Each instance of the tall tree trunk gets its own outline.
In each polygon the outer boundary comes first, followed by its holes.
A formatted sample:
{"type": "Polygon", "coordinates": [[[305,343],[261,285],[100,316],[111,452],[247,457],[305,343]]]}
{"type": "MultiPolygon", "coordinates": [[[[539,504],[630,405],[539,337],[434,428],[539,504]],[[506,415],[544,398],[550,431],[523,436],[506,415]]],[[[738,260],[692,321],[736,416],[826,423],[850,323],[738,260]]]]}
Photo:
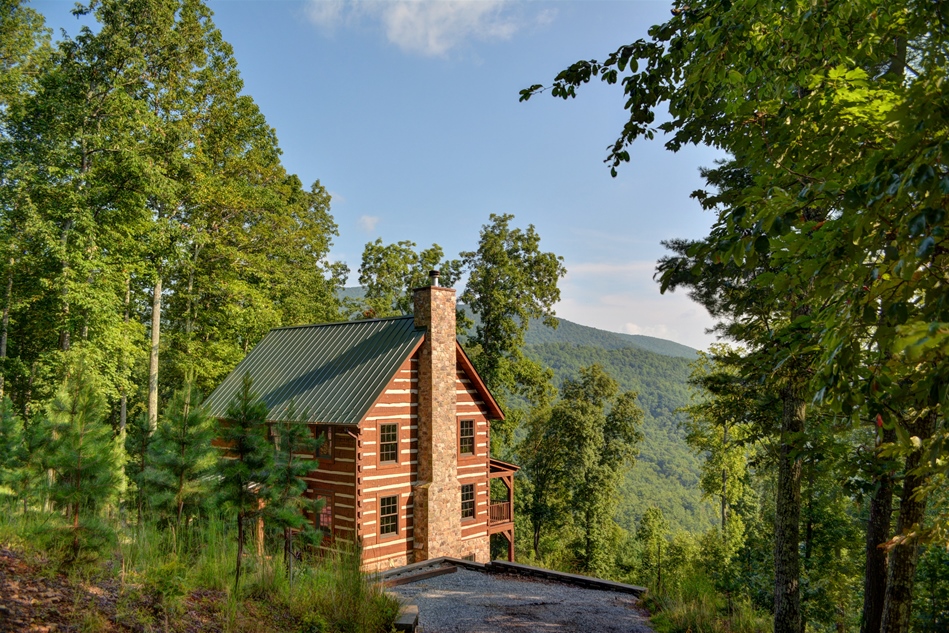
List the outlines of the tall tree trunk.
{"type": "Polygon", "coordinates": [[[70,347],[69,310],[69,295],[68,286],[69,264],[65,254],[68,243],[68,233],[71,229],[72,225],[72,220],[68,220],[63,230],[61,237],[61,245],[63,250],[62,271],[62,285],[61,292],[63,303],[63,324],[60,333],[60,349],[63,351],[69,351],[70,347]]]}
{"type": "MultiPolygon", "coordinates": [[[[726,530],[727,522],[728,501],[727,488],[727,468],[723,465],[721,476],[722,481],[721,502],[721,527],[723,543],[727,540],[726,530]]],[[[723,455],[727,453],[728,435],[727,421],[723,426],[723,432],[722,449],[723,455]]]]}
{"type": "MultiPolygon", "coordinates": [[[[881,629],[882,617],[887,585],[887,553],[882,546],[890,537],[893,491],[893,478],[891,473],[881,472],[877,477],[877,488],[870,502],[870,506],[866,536],[865,555],[864,600],[860,633],[879,633],[881,629]]],[[[895,430],[883,430],[882,441],[887,443],[895,441],[895,430]]],[[[877,447],[882,442],[878,438],[877,447]]]]}
{"type": "MultiPolygon", "coordinates": [[[[185,328],[186,332],[185,345],[185,358],[190,359],[192,352],[191,347],[194,319],[193,313],[194,307],[193,295],[194,277],[194,272],[200,251],[200,248],[196,243],[192,262],[189,270],[187,288],[186,310],[185,314],[186,318],[185,328]]],[[[185,373],[185,392],[183,412],[186,417],[190,411],[192,393],[192,386],[194,378],[193,363],[185,373]]]]}
{"type": "MultiPolygon", "coordinates": [[[[918,561],[918,539],[915,533],[920,527],[926,508],[926,498],[914,498],[916,492],[926,482],[927,477],[913,472],[920,464],[923,452],[917,448],[907,456],[904,469],[903,487],[900,498],[900,506],[897,523],[896,534],[907,538],[902,543],[894,547],[890,555],[886,593],[881,628],[882,633],[905,633],[909,631],[912,609],[912,596],[915,573],[918,561]]],[[[934,410],[918,418],[909,430],[913,435],[925,440],[929,439],[934,431],[938,413],[934,410]]]]}
{"type": "Polygon", "coordinates": [[[147,414],[150,427],[152,431],[157,427],[158,409],[158,386],[159,352],[161,320],[161,302],[162,284],[161,275],[157,273],[154,285],[151,320],[151,342],[149,364],[148,397],[147,414]]]}
{"type": "Polygon", "coordinates": [[[12,298],[13,278],[13,270],[14,258],[10,259],[8,272],[2,316],[2,323],[0,323],[0,400],[2,400],[4,393],[4,361],[7,356],[7,346],[9,322],[10,310],[12,298]]]}
{"type": "MultiPolygon", "coordinates": [[[[123,386],[121,390],[120,405],[120,434],[124,434],[127,424],[127,388],[123,386]]],[[[124,323],[126,327],[129,322],[130,318],[131,279],[129,274],[126,279],[125,307],[124,318],[124,323]]],[[[125,367],[124,354],[123,356],[123,375],[125,367]]]]}
{"type": "Polygon", "coordinates": [[[36,362],[34,361],[30,366],[30,371],[27,383],[26,391],[24,395],[23,406],[23,412],[24,420],[30,420],[31,410],[30,406],[32,395],[32,388],[34,383],[36,372],[36,362]]]}
{"type": "Polygon", "coordinates": [[[292,530],[288,527],[284,527],[284,559],[287,577],[292,586],[293,559],[292,534],[292,530]]]}
{"type": "Polygon", "coordinates": [[[801,633],[799,532],[800,528],[801,494],[801,460],[793,455],[796,449],[795,435],[803,432],[805,419],[805,404],[796,387],[788,387],[783,394],[783,406],[776,507],[774,552],[775,568],[774,633],[801,633]]]}
{"type": "Polygon", "coordinates": [[[235,576],[235,593],[239,587],[239,585],[241,574],[241,567],[244,544],[244,513],[239,511],[237,518],[237,537],[238,541],[237,558],[235,576]]]}

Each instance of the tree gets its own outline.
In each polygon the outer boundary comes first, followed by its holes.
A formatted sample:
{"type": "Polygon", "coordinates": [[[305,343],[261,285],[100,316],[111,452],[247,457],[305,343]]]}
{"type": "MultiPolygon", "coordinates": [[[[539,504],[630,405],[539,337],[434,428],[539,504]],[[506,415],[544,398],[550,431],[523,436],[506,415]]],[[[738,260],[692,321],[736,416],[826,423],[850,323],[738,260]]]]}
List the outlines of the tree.
{"type": "Polygon", "coordinates": [[[642,564],[644,576],[649,577],[657,591],[661,591],[662,585],[662,560],[664,547],[666,543],[666,535],[668,527],[660,509],[655,507],[647,509],[641,518],[636,531],[636,538],[642,545],[642,564]]]}
{"type": "MultiPolygon", "coordinates": [[[[898,434],[892,449],[904,456],[904,501],[891,562],[882,626],[886,631],[908,631],[918,523],[926,492],[945,470],[943,417],[930,415],[945,406],[946,394],[936,385],[945,385],[944,272],[943,225],[947,203],[942,143],[948,125],[941,105],[947,29],[929,6],[914,2],[884,3],[871,0],[852,3],[774,5],[749,2],[677,2],[672,19],[651,29],[649,38],[621,47],[604,62],[578,62],[557,76],[551,93],[564,99],[574,96],[577,88],[597,75],[609,83],[623,81],[630,118],[606,159],[614,169],[629,159],[628,144],[661,131],[671,135],[666,147],[674,150],[688,143],[709,143],[727,152],[751,179],[718,211],[718,233],[710,245],[708,260],[751,270],[765,253],[775,268],[770,275],[746,276],[748,289],[770,297],[795,288],[805,289],[809,311],[792,315],[791,322],[808,328],[808,336],[779,338],[781,351],[771,359],[771,368],[787,368],[787,359],[813,354],[808,381],[790,386],[784,438],[798,436],[804,401],[811,392],[847,416],[872,420],[879,414],[898,434]],[[879,402],[880,391],[888,396],[882,412],[862,409],[867,402],[879,402]],[[671,118],[654,126],[656,108],[668,104],[671,118]],[[907,366],[916,373],[911,381],[900,381],[907,366]]],[[[791,600],[776,603],[775,633],[799,631],[801,622],[791,600]]],[[[537,85],[521,93],[524,100],[543,88],[537,85]]],[[[793,530],[778,539],[793,545],[793,530]]],[[[782,523],[791,525],[795,518],[778,513],[782,523]]],[[[798,478],[791,460],[788,481],[798,478]]],[[[779,486],[793,498],[795,486],[779,486]]]]}
{"type": "Polygon", "coordinates": [[[453,287],[461,275],[461,263],[457,260],[443,260],[444,252],[437,243],[419,252],[415,252],[416,243],[409,241],[403,241],[385,246],[379,237],[375,242],[367,243],[363,252],[359,273],[359,283],[365,287],[365,302],[367,306],[362,315],[368,318],[379,318],[412,314],[413,310],[412,299],[412,290],[427,283],[429,270],[440,270],[440,282],[446,287],[453,287]]]}
{"type": "Polygon", "coordinates": [[[622,473],[630,466],[637,452],[636,445],[641,438],[639,430],[644,415],[636,404],[636,394],[632,392],[620,393],[616,382],[597,365],[581,369],[577,380],[566,380],[561,390],[561,398],[552,408],[549,425],[561,444],[560,449],[567,456],[565,468],[570,478],[570,505],[575,521],[581,532],[580,560],[583,570],[605,575],[609,570],[608,546],[614,530],[612,518],[622,473]]]}
{"type": "Polygon", "coordinates": [[[268,486],[273,470],[273,450],[268,441],[267,417],[268,411],[267,405],[252,392],[252,382],[249,375],[245,375],[241,389],[229,405],[224,419],[219,426],[217,434],[223,446],[218,459],[217,466],[219,500],[226,512],[235,516],[237,531],[237,557],[235,571],[235,588],[239,586],[245,538],[246,522],[259,516],[267,500],[268,486]]]}
{"type": "Polygon", "coordinates": [[[0,179],[0,249],[0,272],[2,299],[2,314],[0,318],[0,400],[4,397],[7,368],[8,341],[11,311],[16,297],[14,293],[14,279],[18,266],[24,263],[19,256],[23,250],[22,241],[25,219],[22,209],[22,195],[13,185],[24,168],[19,156],[10,146],[10,115],[35,88],[39,74],[49,56],[49,39],[40,14],[24,5],[21,0],[3,0],[0,4],[0,173],[5,174],[0,179]]]}
{"type": "Polygon", "coordinates": [[[15,415],[12,401],[3,397],[0,401],[0,485],[5,486],[13,482],[15,472],[20,465],[21,457],[20,452],[23,446],[23,427],[19,417],[15,415]]]}
{"type": "Polygon", "coordinates": [[[567,468],[567,448],[559,436],[558,429],[550,424],[551,409],[549,404],[531,410],[528,418],[525,438],[518,443],[516,450],[522,474],[527,480],[520,488],[519,498],[526,498],[525,513],[531,525],[533,554],[540,559],[541,536],[548,530],[555,529],[563,524],[568,514],[568,490],[570,474],[567,468]]]}
{"type": "Polygon", "coordinates": [[[269,482],[270,493],[265,511],[265,515],[270,524],[282,531],[284,563],[288,579],[292,580],[295,540],[314,545],[322,536],[308,520],[308,516],[318,516],[322,509],[323,501],[306,497],[307,483],[304,479],[315,467],[314,457],[325,439],[324,434],[315,439],[311,427],[305,422],[307,414],[298,414],[292,401],[284,414],[284,419],[274,423],[271,430],[276,439],[274,470],[269,482]]]}
{"type": "Polygon", "coordinates": [[[202,407],[200,394],[189,394],[190,387],[186,385],[185,389],[177,393],[168,405],[148,446],[148,465],[144,475],[146,488],[150,499],[150,507],[166,523],[172,526],[177,540],[183,520],[195,514],[205,501],[210,488],[209,476],[215,465],[216,455],[211,443],[215,436],[215,424],[202,407]]]}
{"type": "Polygon", "coordinates": [[[125,476],[132,485],[131,492],[136,511],[136,525],[140,527],[143,522],[143,515],[147,499],[147,483],[146,474],[149,467],[152,454],[150,447],[153,437],[152,429],[145,412],[133,417],[131,423],[127,425],[124,446],[126,455],[125,476]]]}
{"type": "Polygon", "coordinates": [[[120,467],[119,452],[110,427],[104,420],[105,403],[94,377],[86,364],[80,361],[70,366],[66,379],[48,408],[52,434],[49,446],[49,463],[53,476],[50,492],[51,499],[66,515],[68,522],[65,531],[70,541],[65,563],[78,562],[82,553],[94,555],[110,536],[110,529],[98,520],[98,513],[114,499],[120,483],[120,467]]]}
{"type": "MultiPolygon", "coordinates": [[[[540,251],[540,237],[532,224],[525,230],[510,227],[515,216],[490,214],[490,224],[483,225],[477,250],[460,253],[468,281],[460,299],[475,315],[477,322],[473,336],[468,337],[467,345],[479,374],[495,395],[503,400],[504,393],[518,393],[534,403],[543,403],[551,389],[551,373],[523,356],[524,337],[531,318],[541,319],[548,327],[556,327],[553,306],[561,298],[557,283],[566,273],[562,258],[553,253],[540,251]]],[[[511,429],[519,421],[515,415],[506,426],[496,428],[491,440],[510,439],[511,429]]]]}

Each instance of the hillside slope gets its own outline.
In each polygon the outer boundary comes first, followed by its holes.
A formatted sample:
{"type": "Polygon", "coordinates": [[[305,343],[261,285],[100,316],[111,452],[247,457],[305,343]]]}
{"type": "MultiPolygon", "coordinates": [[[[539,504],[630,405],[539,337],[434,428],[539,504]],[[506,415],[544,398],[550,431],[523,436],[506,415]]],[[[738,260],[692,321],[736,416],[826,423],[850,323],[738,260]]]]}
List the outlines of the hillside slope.
{"type": "Polygon", "coordinates": [[[621,389],[637,391],[639,403],[644,412],[643,439],[636,462],[624,481],[619,502],[617,520],[624,529],[631,530],[647,508],[651,506],[659,507],[672,528],[693,532],[705,531],[714,524],[714,510],[710,502],[702,500],[699,488],[699,458],[692,454],[679,427],[677,409],[689,403],[689,360],[633,347],[611,349],[568,343],[545,343],[526,347],[527,356],[553,369],[558,386],[565,378],[576,377],[580,367],[598,363],[619,382],[621,389]]]}
{"type": "Polygon", "coordinates": [[[531,320],[525,343],[532,345],[567,342],[586,347],[597,347],[610,350],[634,347],[662,355],[695,360],[697,350],[669,340],[646,336],[617,333],[582,325],[563,319],[558,319],[558,327],[554,329],[546,326],[539,321],[531,320]]]}

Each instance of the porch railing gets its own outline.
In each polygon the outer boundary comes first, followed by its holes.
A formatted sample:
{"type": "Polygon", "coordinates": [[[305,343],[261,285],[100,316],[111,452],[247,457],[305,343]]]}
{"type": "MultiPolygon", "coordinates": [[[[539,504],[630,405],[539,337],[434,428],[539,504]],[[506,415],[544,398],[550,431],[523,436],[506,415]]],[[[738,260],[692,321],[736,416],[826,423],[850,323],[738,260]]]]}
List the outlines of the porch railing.
{"type": "Polygon", "coordinates": [[[498,523],[509,522],[512,520],[511,509],[511,504],[508,502],[492,502],[489,506],[489,523],[498,523]]]}

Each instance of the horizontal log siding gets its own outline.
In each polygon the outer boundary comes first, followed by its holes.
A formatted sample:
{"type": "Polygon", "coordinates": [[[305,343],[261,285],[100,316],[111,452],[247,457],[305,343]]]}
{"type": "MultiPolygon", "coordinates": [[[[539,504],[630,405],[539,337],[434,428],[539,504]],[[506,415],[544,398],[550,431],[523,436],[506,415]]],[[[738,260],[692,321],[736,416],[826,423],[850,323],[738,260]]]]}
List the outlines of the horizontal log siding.
{"type": "MultiPolygon", "coordinates": [[[[481,538],[487,538],[488,506],[490,497],[489,478],[489,426],[486,415],[487,411],[485,404],[469,377],[459,368],[456,379],[457,417],[460,441],[460,421],[465,420],[474,420],[474,455],[459,455],[458,464],[458,480],[460,485],[474,484],[475,488],[475,515],[473,519],[462,520],[461,536],[462,540],[481,538]]],[[[463,546],[457,555],[461,557],[469,553],[463,546]]]]}
{"type": "Polygon", "coordinates": [[[363,564],[370,568],[382,569],[412,562],[413,551],[413,500],[412,489],[417,477],[417,420],[418,398],[417,370],[418,352],[413,357],[405,361],[361,422],[357,452],[357,533],[363,544],[363,564]],[[383,536],[379,535],[379,499],[390,496],[398,496],[399,515],[397,533],[383,536]],[[380,461],[380,430],[382,424],[397,424],[398,430],[397,461],[393,463],[380,461]]]}
{"type": "Polygon", "coordinates": [[[356,513],[355,509],[356,489],[355,464],[356,440],[348,433],[355,430],[351,427],[339,426],[335,427],[310,425],[313,432],[317,433],[317,428],[333,434],[332,440],[333,454],[332,459],[316,459],[317,469],[309,473],[305,478],[310,496],[320,494],[333,493],[333,538],[353,542],[355,538],[356,513]]]}

